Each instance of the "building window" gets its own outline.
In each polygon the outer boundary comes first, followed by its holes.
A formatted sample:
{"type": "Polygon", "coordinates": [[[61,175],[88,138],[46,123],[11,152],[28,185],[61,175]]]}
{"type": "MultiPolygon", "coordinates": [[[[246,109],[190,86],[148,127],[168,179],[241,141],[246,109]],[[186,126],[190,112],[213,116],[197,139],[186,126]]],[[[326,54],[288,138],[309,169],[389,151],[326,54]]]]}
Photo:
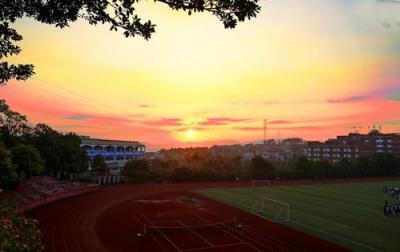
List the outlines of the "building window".
{"type": "Polygon", "coordinates": [[[111,152],[115,151],[115,148],[112,146],[107,146],[106,149],[107,152],[111,152]]]}
{"type": "Polygon", "coordinates": [[[101,146],[96,146],[95,145],[94,150],[103,150],[103,147],[101,146]]]}
{"type": "Polygon", "coordinates": [[[85,150],[92,150],[92,146],[88,145],[84,145],[81,147],[85,150]]]}

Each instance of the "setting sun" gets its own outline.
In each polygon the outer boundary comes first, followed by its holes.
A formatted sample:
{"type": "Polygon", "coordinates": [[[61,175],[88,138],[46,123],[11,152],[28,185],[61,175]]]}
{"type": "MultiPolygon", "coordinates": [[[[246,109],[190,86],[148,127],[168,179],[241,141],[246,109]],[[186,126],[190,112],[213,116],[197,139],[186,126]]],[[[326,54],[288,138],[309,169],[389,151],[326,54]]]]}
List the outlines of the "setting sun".
{"type": "Polygon", "coordinates": [[[188,129],[185,133],[186,139],[191,140],[193,140],[194,139],[196,135],[196,131],[192,129],[188,129]]]}

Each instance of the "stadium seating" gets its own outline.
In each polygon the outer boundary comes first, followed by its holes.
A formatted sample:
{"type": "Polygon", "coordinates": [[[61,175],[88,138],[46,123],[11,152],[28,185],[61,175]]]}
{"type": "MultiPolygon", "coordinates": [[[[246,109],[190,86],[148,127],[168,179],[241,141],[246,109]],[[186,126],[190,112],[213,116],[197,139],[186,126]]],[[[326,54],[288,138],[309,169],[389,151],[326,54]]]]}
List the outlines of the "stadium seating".
{"type": "Polygon", "coordinates": [[[43,205],[65,198],[90,192],[98,190],[99,186],[95,184],[89,184],[74,182],[67,182],[54,179],[56,178],[45,176],[35,176],[26,181],[18,188],[17,193],[15,197],[16,206],[20,212],[24,212],[37,207],[43,205]]]}

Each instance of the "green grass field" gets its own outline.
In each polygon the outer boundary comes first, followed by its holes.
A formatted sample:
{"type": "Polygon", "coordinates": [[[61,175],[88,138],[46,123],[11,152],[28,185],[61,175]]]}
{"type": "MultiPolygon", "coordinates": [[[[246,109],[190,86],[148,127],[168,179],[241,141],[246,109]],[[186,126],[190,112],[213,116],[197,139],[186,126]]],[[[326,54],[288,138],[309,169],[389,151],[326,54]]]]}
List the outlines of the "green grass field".
{"type": "Polygon", "coordinates": [[[396,202],[386,194],[382,192],[382,188],[385,183],[388,187],[400,186],[400,181],[383,181],[381,182],[345,184],[317,185],[286,186],[247,188],[233,188],[198,190],[197,193],[239,208],[250,211],[256,200],[263,196],[288,203],[290,207],[290,221],[282,224],[340,245],[356,251],[400,251],[400,215],[385,217],[383,213],[383,205],[386,198],[392,204],[396,202]]]}

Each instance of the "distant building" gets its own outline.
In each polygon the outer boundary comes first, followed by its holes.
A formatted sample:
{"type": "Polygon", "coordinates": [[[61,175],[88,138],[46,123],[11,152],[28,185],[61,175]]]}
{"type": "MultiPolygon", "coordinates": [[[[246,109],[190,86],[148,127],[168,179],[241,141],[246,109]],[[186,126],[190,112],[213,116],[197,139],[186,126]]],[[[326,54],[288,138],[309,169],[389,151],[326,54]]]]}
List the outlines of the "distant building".
{"type": "Polygon", "coordinates": [[[209,149],[213,154],[223,156],[241,156],[246,159],[250,159],[258,155],[270,161],[288,161],[292,159],[297,156],[304,156],[304,149],[306,145],[306,142],[299,138],[291,138],[280,141],[278,141],[271,139],[262,144],[250,144],[240,145],[238,144],[234,145],[214,146],[209,149]]]}
{"type": "Polygon", "coordinates": [[[325,142],[312,141],[307,143],[306,154],[309,160],[319,161],[326,160],[332,162],[336,162],[344,158],[353,159],[362,156],[369,156],[380,153],[387,154],[400,155],[400,134],[394,133],[384,134],[373,128],[368,134],[352,133],[345,136],[339,136],[335,139],[330,139],[325,142]]]}
{"type": "MultiPolygon", "coordinates": [[[[139,142],[133,141],[110,140],[100,139],[91,138],[86,136],[81,136],[81,148],[85,149],[89,158],[92,159],[96,156],[102,156],[107,164],[111,168],[122,168],[129,159],[140,158],[144,157],[145,153],[145,145],[139,142]]],[[[88,168],[91,169],[91,167],[88,168]]]]}

